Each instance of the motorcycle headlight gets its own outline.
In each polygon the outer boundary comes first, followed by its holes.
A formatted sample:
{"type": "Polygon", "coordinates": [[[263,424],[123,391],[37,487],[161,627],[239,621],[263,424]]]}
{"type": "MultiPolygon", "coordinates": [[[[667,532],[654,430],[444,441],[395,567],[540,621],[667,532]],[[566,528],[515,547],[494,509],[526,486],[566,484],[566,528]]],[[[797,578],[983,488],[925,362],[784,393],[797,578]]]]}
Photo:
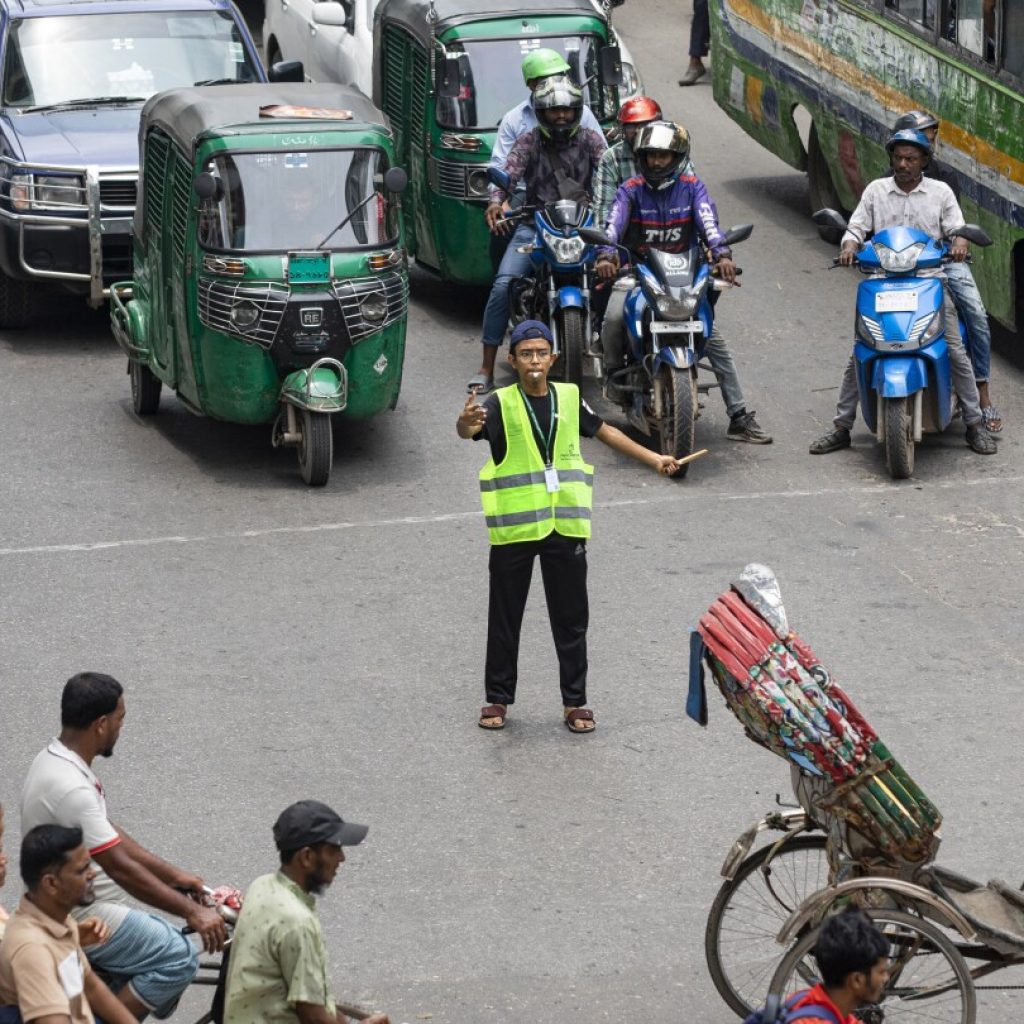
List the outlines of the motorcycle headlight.
{"type": "Polygon", "coordinates": [[[551,252],[556,262],[566,264],[580,263],[586,247],[584,240],[577,236],[568,238],[555,235],[543,230],[542,235],[545,244],[551,252]]]}
{"type": "Polygon", "coordinates": [[[663,296],[657,299],[656,306],[659,315],[666,320],[684,320],[692,317],[697,308],[698,296],[693,294],[688,294],[676,299],[670,296],[663,296]]]}
{"type": "Polygon", "coordinates": [[[880,243],[874,243],[873,247],[883,271],[894,273],[906,273],[912,271],[916,268],[919,255],[925,247],[924,243],[917,243],[898,252],[880,243]]]}
{"type": "Polygon", "coordinates": [[[379,292],[373,292],[365,297],[360,304],[360,309],[364,320],[371,324],[381,324],[387,316],[388,306],[386,296],[379,292]]]}
{"type": "Polygon", "coordinates": [[[259,309],[251,300],[242,300],[234,303],[230,312],[230,319],[233,325],[240,330],[248,330],[255,326],[259,319],[259,309]]]}

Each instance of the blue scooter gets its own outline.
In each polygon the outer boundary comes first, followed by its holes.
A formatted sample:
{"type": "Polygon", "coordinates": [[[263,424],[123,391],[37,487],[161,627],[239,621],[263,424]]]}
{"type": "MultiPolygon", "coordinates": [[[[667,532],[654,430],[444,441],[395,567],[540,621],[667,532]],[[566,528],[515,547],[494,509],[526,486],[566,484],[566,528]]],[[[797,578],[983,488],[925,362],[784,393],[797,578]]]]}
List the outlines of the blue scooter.
{"type": "MultiPolygon", "coordinates": [[[[913,474],[915,446],[925,433],[942,433],[952,420],[955,396],[945,334],[943,281],[936,277],[918,276],[918,271],[936,268],[949,261],[949,245],[915,229],[898,225],[879,232],[861,246],[854,259],[861,272],[873,276],[858,286],[854,354],[861,408],[865,422],[884,447],[887,469],[894,479],[907,479],[913,474]]],[[[821,210],[812,217],[818,225],[846,229],[846,221],[835,210],[821,210]]],[[[992,240],[978,225],[965,225],[957,234],[980,246],[992,245],[992,240]]],[[[960,336],[969,352],[970,342],[964,321],[958,317],[960,336]]]]}
{"type": "MultiPolygon", "coordinates": [[[[589,348],[591,311],[590,300],[596,250],[580,237],[579,230],[593,224],[592,211],[587,203],[569,199],[560,199],[541,208],[523,207],[511,214],[508,219],[534,216],[535,240],[520,250],[530,254],[533,272],[512,282],[510,286],[510,320],[514,324],[523,319],[537,319],[547,323],[553,333],[553,353],[562,360],[562,373],[566,381],[579,385],[582,381],[584,356],[589,348]]],[[[510,180],[504,171],[488,168],[488,179],[507,192],[510,180]]]]}
{"type": "MultiPolygon", "coordinates": [[[[713,276],[702,246],[694,245],[687,252],[671,253],[649,248],[642,256],[617,245],[627,290],[613,293],[601,332],[601,375],[604,397],[622,407],[630,424],[646,436],[657,436],[661,453],[680,459],[693,453],[696,418],[698,414],[698,391],[717,385],[698,385],[698,367],[714,322],[714,293],[731,286],[713,276]]],[[[751,237],[752,224],[730,228],[725,234],[725,244],[734,245],[751,237]]],[[[604,246],[611,244],[603,232],[582,227],[579,233],[585,241],[604,246]]],[[[685,464],[675,476],[685,476],[685,464]]]]}

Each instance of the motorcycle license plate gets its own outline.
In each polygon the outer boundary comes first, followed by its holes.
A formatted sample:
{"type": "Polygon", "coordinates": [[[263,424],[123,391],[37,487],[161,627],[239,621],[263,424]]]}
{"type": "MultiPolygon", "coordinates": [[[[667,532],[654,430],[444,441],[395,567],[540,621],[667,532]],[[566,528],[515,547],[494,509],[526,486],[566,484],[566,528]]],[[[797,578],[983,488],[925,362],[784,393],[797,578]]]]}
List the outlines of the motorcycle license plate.
{"type": "Polygon", "coordinates": [[[676,322],[671,322],[653,321],[650,326],[653,334],[668,334],[673,333],[696,334],[703,332],[703,325],[701,321],[676,322]]]}
{"type": "Polygon", "coordinates": [[[875,313],[902,312],[915,312],[918,307],[918,292],[915,288],[911,290],[901,290],[883,291],[876,293],[875,302],[875,313]]]}

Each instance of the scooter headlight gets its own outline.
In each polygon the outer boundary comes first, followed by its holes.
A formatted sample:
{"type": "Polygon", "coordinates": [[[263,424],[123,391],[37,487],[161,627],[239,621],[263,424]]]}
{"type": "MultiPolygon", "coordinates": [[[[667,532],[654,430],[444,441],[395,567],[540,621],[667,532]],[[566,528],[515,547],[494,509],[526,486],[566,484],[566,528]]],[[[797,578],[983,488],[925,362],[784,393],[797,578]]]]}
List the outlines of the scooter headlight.
{"type": "Polygon", "coordinates": [[[916,267],[919,256],[925,247],[924,243],[918,242],[898,252],[880,243],[874,243],[873,247],[880,264],[883,270],[890,273],[907,273],[913,271],[916,267]]]}
{"type": "Polygon", "coordinates": [[[944,317],[942,311],[923,315],[915,320],[908,337],[909,343],[921,346],[928,344],[936,338],[944,329],[944,317]]]}
{"type": "Polygon", "coordinates": [[[555,235],[547,231],[542,231],[543,241],[552,254],[556,262],[563,264],[572,264],[581,262],[587,244],[578,236],[568,238],[555,235]]]}

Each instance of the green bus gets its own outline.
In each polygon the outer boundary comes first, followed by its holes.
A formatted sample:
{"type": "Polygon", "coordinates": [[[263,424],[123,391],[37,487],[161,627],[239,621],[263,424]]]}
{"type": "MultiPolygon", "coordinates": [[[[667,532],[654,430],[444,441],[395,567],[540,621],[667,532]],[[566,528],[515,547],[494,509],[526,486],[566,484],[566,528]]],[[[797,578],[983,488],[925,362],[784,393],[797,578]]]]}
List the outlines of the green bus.
{"type": "Polygon", "coordinates": [[[983,226],[996,244],[974,252],[974,272],[990,315],[1012,330],[1024,330],[1024,4],[1021,0],[712,0],[713,85],[716,102],[755,139],[796,169],[808,172],[811,207],[852,210],[865,184],[888,171],[884,142],[897,115],[909,109],[925,109],[942,120],[936,157],[952,168],[959,180],[964,217],[983,226]]]}

